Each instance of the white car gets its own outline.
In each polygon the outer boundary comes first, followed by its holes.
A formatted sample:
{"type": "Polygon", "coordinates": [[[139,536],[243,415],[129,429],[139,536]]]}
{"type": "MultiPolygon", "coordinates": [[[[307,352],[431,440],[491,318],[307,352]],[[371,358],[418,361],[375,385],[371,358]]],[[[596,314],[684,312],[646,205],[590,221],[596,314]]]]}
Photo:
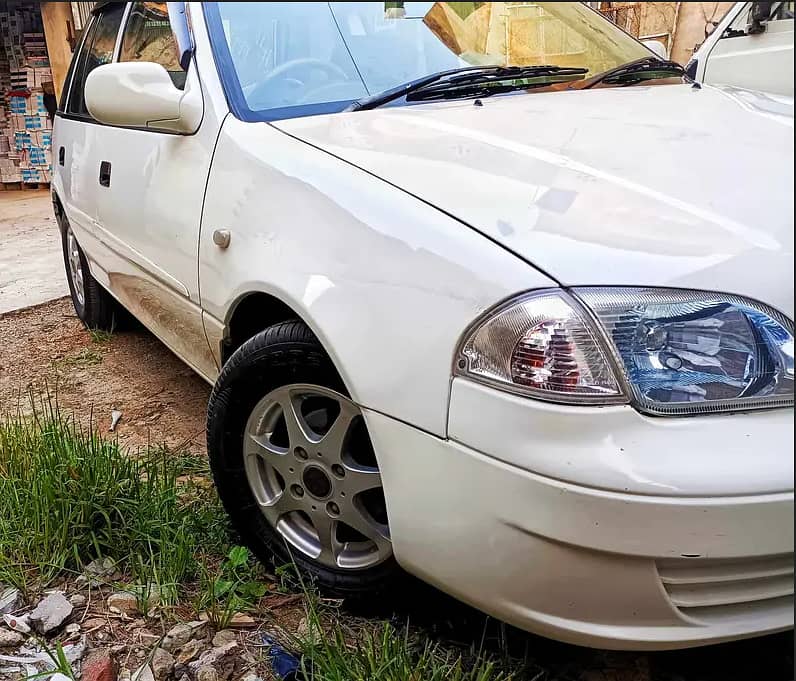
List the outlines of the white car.
{"type": "Polygon", "coordinates": [[[53,193],[75,310],[88,327],[111,328],[120,303],[214,387],[208,410],[208,448],[219,493],[237,528],[261,558],[291,561],[331,594],[365,597],[395,589],[408,572],[508,622],[549,637],[592,646],[651,649],[691,646],[784,630],[793,626],[793,109],[688,81],[679,65],[666,62],[582,3],[149,3],[99,3],[74,60],[55,125],[53,193]]]}
{"type": "Polygon", "coordinates": [[[732,86],[794,97],[794,2],[785,2],[738,2],[731,8],[690,60],[686,68],[688,75],[699,82],[732,86]]]}

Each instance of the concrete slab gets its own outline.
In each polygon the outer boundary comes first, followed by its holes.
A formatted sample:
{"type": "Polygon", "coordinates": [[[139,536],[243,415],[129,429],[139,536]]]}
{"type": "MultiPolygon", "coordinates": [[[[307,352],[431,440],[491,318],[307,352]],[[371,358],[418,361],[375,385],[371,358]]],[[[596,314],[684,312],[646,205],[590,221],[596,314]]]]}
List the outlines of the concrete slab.
{"type": "Polygon", "coordinates": [[[0,314],[45,302],[69,294],[63,263],[60,236],[52,209],[50,194],[47,190],[0,191],[0,314]]]}

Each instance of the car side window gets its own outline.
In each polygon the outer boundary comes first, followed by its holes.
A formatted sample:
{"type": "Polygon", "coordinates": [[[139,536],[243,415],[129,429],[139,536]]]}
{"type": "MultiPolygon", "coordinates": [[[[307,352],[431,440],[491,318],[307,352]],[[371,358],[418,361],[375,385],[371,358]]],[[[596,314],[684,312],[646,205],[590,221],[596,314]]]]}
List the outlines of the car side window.
{"type": "Polygon", "coordinates": [[[89,28],[80,53],[76,58],[77,62],[66,108],[66,113],[83,117],[90,117],[85,101],[84,93],[86,78],[95,67],[112,62],[116,41],[124,13],[124,4],[114,5],[107,6],[94,20],[89,28]]]}
{"type": "Polygon", "coordinates": [[[159,63],[168,71],[174,85],[180,89],[184,89],[186,74],[180,65],[178,45],[169,21],[166,2],[136,2],[132,6],[123,36],[119,62],[139,61],[159,63]]]}

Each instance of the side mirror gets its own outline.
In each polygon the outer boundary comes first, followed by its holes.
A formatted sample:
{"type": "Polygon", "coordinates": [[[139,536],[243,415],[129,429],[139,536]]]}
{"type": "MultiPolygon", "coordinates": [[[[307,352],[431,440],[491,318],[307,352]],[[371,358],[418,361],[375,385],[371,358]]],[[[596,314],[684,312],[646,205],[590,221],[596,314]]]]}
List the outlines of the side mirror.
{"type": "Polygon", "coordinates": [[[92,70],[85,82],[85,100],[89,113],[99,122],[114,126],[144,128],[152,130],[182,134],[192,134],[198,129],[202,116],[202,98],[197,85],[192,88],[189,77],[184,91],[175,87],[168,72],[162,65],[149,62],[125,62],[102,65],[92,70]]]}
{"type": "Polygon", "coordinates": [[[664,44],[657,40],[645,40],[641,43],[658,57],[663,60],[667,60],[668,58],[667,50],[664,44]]]}

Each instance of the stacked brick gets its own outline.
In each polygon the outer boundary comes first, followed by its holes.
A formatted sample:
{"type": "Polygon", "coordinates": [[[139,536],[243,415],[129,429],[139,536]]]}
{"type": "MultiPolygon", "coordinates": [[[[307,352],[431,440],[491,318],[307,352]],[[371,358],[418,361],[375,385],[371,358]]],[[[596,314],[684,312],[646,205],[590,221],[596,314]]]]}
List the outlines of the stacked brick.
{"type": "Polygon", "coordinates": [[[43,84],[52,80],[38,3],[15,0],[0,0],[0,183],[45,183],[50,181],[51,165],[51,143],[52,125],[45,106],[43,84]]]}

